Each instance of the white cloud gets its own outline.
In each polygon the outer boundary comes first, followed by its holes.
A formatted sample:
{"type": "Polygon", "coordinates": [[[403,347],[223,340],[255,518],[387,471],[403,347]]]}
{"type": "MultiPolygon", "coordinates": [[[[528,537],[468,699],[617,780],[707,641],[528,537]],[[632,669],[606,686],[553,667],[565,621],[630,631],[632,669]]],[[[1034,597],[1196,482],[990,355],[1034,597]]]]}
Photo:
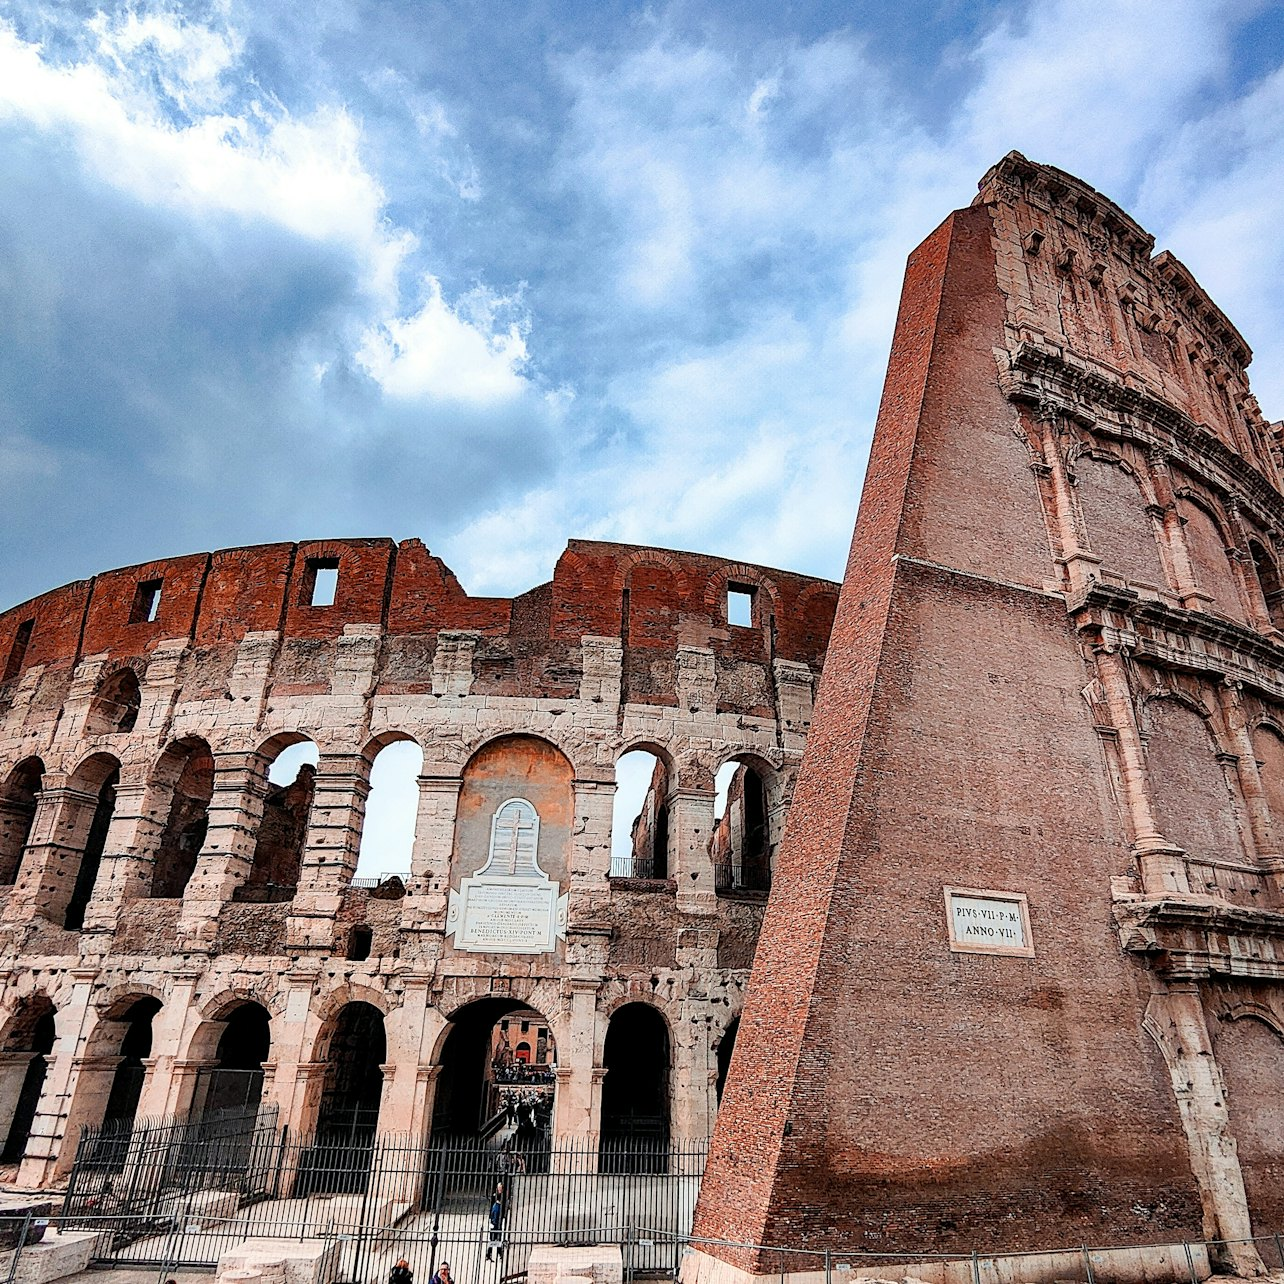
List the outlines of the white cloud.
{"type": "Polygon", "coordinates": [[[518,321],[495,329],[496,316],[503,302],[479,291],[461,302],[461,309],[472,311],[477,320],[467,320],[445,303],[438,280],[430,276],[425,281],[427,296],[423,306],[412,316],[388,320],[366,332],[356,358],[389,396],[406,401],[426,397],[459,402],[482,408],[499,405],[523,395],[530,388],[521,372],[528,358],[525,339],[518,321]]]}

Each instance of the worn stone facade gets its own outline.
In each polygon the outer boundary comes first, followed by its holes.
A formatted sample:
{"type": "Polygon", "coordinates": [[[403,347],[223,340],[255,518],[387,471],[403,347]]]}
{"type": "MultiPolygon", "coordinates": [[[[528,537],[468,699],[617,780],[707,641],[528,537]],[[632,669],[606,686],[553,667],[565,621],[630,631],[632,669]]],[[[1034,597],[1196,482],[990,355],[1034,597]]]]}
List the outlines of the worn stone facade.
{"type": "Polygon", "coordinates": [[[643,1008],[664,1066],[664,1100],[649,1103],[675,1141],[705,1139],[716,1111],[720,1044],[739,1012],[764,900],[714,873],[714,776],[726,762],[746,764],[764,784],[768,845],[778,843],[837,600],[837,584],[697,555],[577,540],[568,546],[551,581],[515,599],[471,598],[419,541],[345,540],[225,550],[116,570],[53,591],[0,615],[0,1119],[15,1120],[5,1157],[11,1179],[36,1187],[66,1175],[81,1126],[109,1118],[176,1115],[233,1098],[246,1075],[297,1136],[315,1130],[327,1110],[376,1111],[378,1129],[423,1138],[478,1106],[461,1072],[443,1089],[453,1033],[472,1048],[503,1013],[533,1009],[557,1047],[554,1141],[598,1138],[611,1072],[605,1058],[619,1014],[643,1008]],[[514,871],[520,842],[539,823],[529,856],[564,899],[553,948],[535,953],[462,950],[448,920],[464,882],[500,856],[506,815],[514,871]],[[423,751],[413,852],[406,869],[369,887],[353,884],[373,759],[385,745],[413,739],[423,751]],[[665,844],[655,869],[613,871],[610,856],[617,759],[640,747],[659,759],[641,830],[665,844]],[[268,766],[283,748],[307,739],[319,755],[291,784],[271,784],[268,766]],[[728,588],[753,597],[749,627],[728,624],[728,588]],[[334,601],[319,605],[318,586],[329,578],[334,601]]]}
{"type": "MultiPolygon", "coordinates": [[[[873,450],[813,728],[788,822],[696,1220],[696,1234],[734,1243],[958,1252],[1239,1238],[1282,1230],[1278,1178],[1284,1158],[1277,1090],[1284,1077],[1284,674],[1282,425],[1265,421],[1247,385],[1248,346],[1184,268],[1120,209],[1073,177],[1012,153],[984,177],[976,203],[951,215],[910,257],[873,450]],[[1011,914],[1012,946],[969,943],[951,927],[958,913],[1011,914]]],[[[780,1258],[750,1249],[713,1247],[687,1264],[692,1281],[777,1274],[780,1258]]],[[[1252,1245],[1227,1248],[1228,1266],[1261,1269],[1252,1245]]]]}

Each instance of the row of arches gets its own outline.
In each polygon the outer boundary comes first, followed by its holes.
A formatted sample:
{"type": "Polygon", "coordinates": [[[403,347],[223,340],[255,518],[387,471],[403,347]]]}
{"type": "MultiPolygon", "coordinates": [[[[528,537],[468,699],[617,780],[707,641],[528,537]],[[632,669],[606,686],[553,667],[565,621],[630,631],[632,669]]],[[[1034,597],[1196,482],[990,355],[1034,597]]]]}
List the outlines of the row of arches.
{"type": "MultiPolygon", "coordinates": [[[[549,1019],[516,999],[494,996],[469,1002],[453,1014],[437,1043],[431,1131],[434,1138],[515,1138],[529,1150],[550,1147],[562,1066],[549,1019]]],[[[384,1012],[373,1003],[354,998],[338,1007],[322,1027],[312,1054],[321,1074],[311,1110],[301,1127],[321,1145],[363,1145],[379,1130],[389,1049],[384,1012]]],[[[666,1017],[648,1002],[628,1001],[611,1011],[602,1044],[600,1138],[604,1146],[644,1141],[667,1145],[670,1138],[673,1046],[666,1017]]],[[[177,1104],[182,1116],[212,1124],[254,1116],[270,1101],[276,1072],[273,1018],[259,1001],[241,998],[231,1001],[197,1031],[188,1049],[186,1098],[177,1104]]],[[[71,1109],[80,1122],[127,1131],[134,1125],[152,1057],[175,1050],[156,1046],[154,1037],[163,1002],[152,995],[125,994],[106,1008],[85,1046],[79,1091],[85,1101],[71,1109]]],[[[0,1108],[6,1121],[0,1165],[20,1162],[32,1138],[57,1040],[59,1013],[47,995],[35,994],[21,1004],[0,1037],[0,1108]]],[[[734,1022],[717,1050],[719,1100],[735,1032],[734,1022]]]]}
{"type": "MultiPolygon", "coordinates": [[[[73,931],[83,926],[117,810],[122,764],[111,754],[101,750],[90,755],[51,796],[50,834],[34,832],[47,772],[38,756],[18,762],[0,785],[0,886],[17,882],[29,846],[44,845],[51,863],[45,908],[51,917],[73,931]]],[[[218,774],[210,744],[198,737],[185,737],[168,746],[154,765],[127,837],[129,855],[141,857],[128,897],[178,898],[185,894],[208,838],[218,774]]],[[[233,900],[256,902],[288,901],[297,893],[318,782],[319,746],[299,734],[274,736],[238,770],[237,785],[259,801],[253,843],[246,869],[231,894],[233,900]]],[[[349,760],[348,788],[359,842],[353,876],[372,885],[397,877],[402,894],[411,868],[418,819],[423,751],[411,737],[395,734],[373,743],[365,756],[349,760]]],[[[706,840],[718,888],[767,888],[776,841],[769,797],[784,787],[777,768],[742,753],[723,762],[716,775],[714,829],[706,840]]],[[[617,877],[669,880],[674,872],[670,799],[678,783],[674,763],[657,745],[624,753],[618,761],[610,873],[617,877]]],[[[466,795],[542,788],[556,794],[554,810],[570,808],[574,773],[559,749],[535,737],[516,735],[489,742],[462,771],[466,795]],[[497,752],[496,745],[521,746],[521,752],[497,752]]]]}
{"type": "Polygon", "coordinates": [[[1189,486],[1160,484],[1142,461],[1096,447],[1084,447],[1072,453],[1074,491],[1090,551],[1101,558],[1103,568],[1131,582],[1163,588],[1182,594],[1201,593],[1209,609],[1255,628],[1284,627],[1284,596],[1278,563],[1267,538],[1249,527],[1242,515],[1236,520],[1211,498],[1189,486]]]}

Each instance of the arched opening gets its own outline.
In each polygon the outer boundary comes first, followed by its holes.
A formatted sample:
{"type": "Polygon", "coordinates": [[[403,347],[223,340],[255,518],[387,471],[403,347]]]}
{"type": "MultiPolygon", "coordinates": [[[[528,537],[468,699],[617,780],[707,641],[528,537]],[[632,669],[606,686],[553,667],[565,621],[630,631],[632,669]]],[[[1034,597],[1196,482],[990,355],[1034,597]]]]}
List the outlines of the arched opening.
{"type": "Polygon", "coordinates": [[[264,1077],[264,1066],[271,1049],[270,1016],[258,1002],[246,1001],[233,1008],[224,1018],[225,1024],[216,1046],[214,1064],[199,1070],[191,1114],[209,1122],[257,1114],[261,1102],[264,1077]]]}
{"type": "Polygon", "coordinates": [[[386,1059],[386,1040],[383,1014],[371,1004],[355,1000],[345,1005],[334,1019],[324,1058],[326,1068],[318,1113],[316,1135],[319,1145],[369,1145],[377,1127],[383,1084],[382,1066],[386,1059]]]}
{"type": "Polygon", "coordinates": [[[158,999],[148,996],[133,1001],[112,1023],[122,1026],[119,1047],[119,1060],[113,1073],[103,1116],[103,1124],[115,1130],[124,1130],[133,1124],[141,1095],[146,1071],[144,1062],[152,1053],[152,1021],[162,1005],[158,999]]]}
{"type": "Polygon", "coordinates": [[[670,878],[668,797],[670,790],[669,771],[663,759],[649,750],[637,749],[622,755],[616,765],[616,791],[613,807],[610,877],[661,880],[670,878]]]}
{"type": "Polygon", "coordinates": [[[670,1041],[667,1023],[656,1009],[645,1003],[629,1003],[616,1010],[608,1024],[603,1053],[605,1073],[602,1088],[601,1141],[603,1171],[616,1171],[615,1163],[636,1164],[641,1156],[654,1157],[645,1161],[650,1169],[660,1172],[659,1164],[667,1165],[670,1119],[670,1041]]]}
{"type": "Polygon", "coordinates": [[[319,751],[313,741],[301,739],[275,750],[267,776],[267,788],[251,868],[244,883],[236,889],[232,899],[242,902],[273,903],[291,900],[297,889],[314,790],[319,751]]]}
{"type": "Polygon", "coordinates": [[[55,1043],[55,1007],[45,996],[36,996],[24,1002],[9,1027],[0,1057],[0,1127],[7,1127],[0,1163],[8,1164],[20,1162],[26,1151],[48,1068],[48,1058],[55,1043]]]}
{"type": "Polygon", "coordinates": [[[1213,1026],[1215,1053],[1225,1081],[1226,1101],[1250,1214],[1258,1231],[1279,1224],[1284,1212],[1284,1128],[1279,1109],[1279,1085],[1284,1074],[1284,1040],[1273,1026],[1250,1014],[1233,1019],[1224,1019],[1213,1026]]]}
{"type": "Polygon", "coordinates": [[[37,799],[43,780],[44,764],[40,759],[32,757],[18,764],[10,774],[0,793],[0,886],[14,884],[17,880],[23,854],[29,838],[35,814],[37,799]]]}
{"type": "Polygon", "coordinates": [[[719,1106],[721,1105],[741,1018],[737,1014],[728,1025],[716,1049],[717,1078],[716,1083],[716,1099],[719,1106]]]}
{"type": "Polygon", "coordinates": [[[1284,618],[1284,591],[1281,587],[1277,568],[1273,559],[1257,540],[1249,540],[1248,544],[1266,617],[1277,629],[1284,618]]]}
{"type": "Polygon", "coordinates": [[[1147,729],[1147,756],[1159,832],[1196,858],[1242,860],[1246,855],[1234,767],[1219,756],[1218,747],[1208,723],[1198,711],[1174,698],[1151,699],[1144,707],[1147,729]]]}
{"type": "Polygon", "coordinates": [[[1132,582],[1162,588],[1168,583],[1159,549],[1155,520],[1147,510],[1146,499],[1134,475],[1117,461],[1085,455],[1077,463],[1078,495],[1092,551],[1101,558],[1102,571],[1132,582]]]}
{"type": "Polygon", "coordinates": [[[157,898],[176,898],[182,896],[193,873],[208,830],[208,811],[213,789],[214,765],[208,745],[201,739],[189,739],[172,746],[163,757],[160,772],[174,781],[169,813],[156,855],[150,896],[157,898]]]}
{"type": "Polygon", "coordinates": [[[1228,556],[1228,545],[1214,517],[1199,504],[1183,497],[1178,503],[1187,549],[1198,589],[1211,598],[1208,609],[1241,622],[1245,619],[1243,598],[1228,556]]]}
{"type": "Polygon", "coordinates": [[[479,999],[453,1014],[441,1048],[433,1117],[433,1138],[484,1137],[494,1148],[511,1147],[523,1151],[528,1171],[540,1168],[551,1144],[551,1128],[555,1102],[557,1053],[549,1022],[542,1014],[508,998],[479,999]]]}
{"type": "Polygon", "coordinates": [[[771,885],[772,848],[767,803],[767,787],[763,774],[750,763],[733,760],[722,765],[715,778],[715,828],[710,848],[716,889],[720,892],[767,892],[771,885]]]}
{"type": "Polygon", "coordinates": [[[141,690],[137,676],[131,669],[123,668],[112,672],[101,681],[91,704],[85,727],[85,735],[92,736],[129,732],[134,728],[141,705],[141,690]]]}
{"type": "MultiPolygon", "coordinates": [[[[83,765],[77,773],[75,784],[85,791],[96,790],[96,798],[90,818],[74,883],[66,907],[63,924],[69,931],[83,928],[85,913],[93,892],[115,808],[116,790],[120,774],[119,763],[108,755],[96,755],[83,765]]],[[[73,819],[73,831],[80,828],[83,821],[83,813],[73,819]]]]}
{"type": "Polygon", "coordinates": [[[388,886],[394,878],[406,884],[409,880],[419,802],[418,778],[422,770],[423,752],[414,740],[398,739],[383,746],[373,760],[370,773],[370,793],[367,799],[355,878],[361,886],[388,886]]]}

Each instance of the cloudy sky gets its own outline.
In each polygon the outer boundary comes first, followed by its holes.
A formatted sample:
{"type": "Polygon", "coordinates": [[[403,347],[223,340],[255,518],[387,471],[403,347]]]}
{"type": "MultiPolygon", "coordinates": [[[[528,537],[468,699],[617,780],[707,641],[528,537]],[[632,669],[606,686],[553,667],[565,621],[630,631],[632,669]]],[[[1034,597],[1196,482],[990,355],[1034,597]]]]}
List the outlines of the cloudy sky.
{"type": "Polygon", "coordinates": [[[1075,172],[1118,201],[1191,267],[1256,349],[1255,385],[1268,418],[1284,415],[1284,311],[1279,193],[1284,190],[1284,16],[1280,4],[1174,0],[934,0],[665,4],[326,0],[92,5],[6,0],[0,25],[0,604],[117,564],[241,543],[338,535],[421,536],[475,592],[517,592],[545,579],[569,535],[673,545],[837,577],[850,535],[907,252],[952,208],[968,203],[985,168],[1012,147],[1075,172]]]}

